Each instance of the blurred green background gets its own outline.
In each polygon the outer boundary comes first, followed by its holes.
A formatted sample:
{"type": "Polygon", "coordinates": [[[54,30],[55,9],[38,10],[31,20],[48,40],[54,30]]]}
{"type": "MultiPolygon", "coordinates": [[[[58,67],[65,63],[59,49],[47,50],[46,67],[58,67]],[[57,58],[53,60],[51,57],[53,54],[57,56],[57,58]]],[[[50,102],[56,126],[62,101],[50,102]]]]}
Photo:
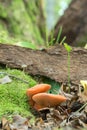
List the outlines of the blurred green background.
{"type": "Polygon", "coordinates": [[[62,14],[63,16],[64,11],[68,6],[71,0],[37,0],[39,1],[34,0],[30,1],[22,0],[17,0],[13,1],[0,1],[0,43],[7,44],[11,44],[34,49],[39,48],[44,46],[48,46],[46,44],[46,40],[49,33],[56,23],[60,17],[62,14]]]}

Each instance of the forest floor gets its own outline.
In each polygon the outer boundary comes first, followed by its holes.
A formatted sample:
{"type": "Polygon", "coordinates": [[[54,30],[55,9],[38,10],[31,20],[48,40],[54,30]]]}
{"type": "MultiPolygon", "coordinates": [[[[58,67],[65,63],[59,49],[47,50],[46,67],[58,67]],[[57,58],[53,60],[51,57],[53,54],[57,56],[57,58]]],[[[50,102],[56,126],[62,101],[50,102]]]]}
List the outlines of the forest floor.
{"type": "Polygon", "coordinates": [[[69,93],[69,88],[67,84],[64,83],[62,84],[61,85],[58,93],[65,96],[67,99],[67,101],[55,107],[45,108],[40,111],[39,109],[38,111],[33,108],[30,107],[28,101],[26,94],[26,90],[30,87],[31,87],[38,83],[34,80],[28,75],[27,75],[22,71],[21,71],[14,69],[2,69],[1,67],[0,72],[0,120],[1,118],[0,126],[0,130],[39,130],[57,130],[62,128],[64,130],[68,130],[77,129],[81,130],[84,129],[82,128],[87,129],[87,88],[87,82],[85,81],[81,81],[81,84],[76,86],[75,84],[71,84],[70,88],[70,92],[69,93]]]}

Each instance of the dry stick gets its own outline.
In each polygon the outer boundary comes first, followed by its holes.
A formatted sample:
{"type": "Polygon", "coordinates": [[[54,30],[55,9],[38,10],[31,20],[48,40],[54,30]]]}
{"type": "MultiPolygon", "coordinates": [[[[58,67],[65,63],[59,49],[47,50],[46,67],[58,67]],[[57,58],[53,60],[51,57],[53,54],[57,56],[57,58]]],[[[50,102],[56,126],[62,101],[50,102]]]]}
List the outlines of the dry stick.
{"type": "Polygon", "coordinates": [[[71,116],[67,119],[69,120],[70,118],[71,117],[72,117],[82,110],[86,105],[87,107],[87,101],[80,109],[73,113],[73,115],[69,115],[71,116]]]}
{"type": "Polygon", "coordinates": [[[87,101],[80,109],[75,112],[79,112],[87,105],[87,101]]]}
{"type": "Polygon", "coordinates": [[[0,72],[0,74],[5,74],[9,76],[10,77],[12,77],[23,82],[27,84],[29,84],[29,82],[27,82],[27,81],[15,76],[7,73],[5,72],[0,72]]]}

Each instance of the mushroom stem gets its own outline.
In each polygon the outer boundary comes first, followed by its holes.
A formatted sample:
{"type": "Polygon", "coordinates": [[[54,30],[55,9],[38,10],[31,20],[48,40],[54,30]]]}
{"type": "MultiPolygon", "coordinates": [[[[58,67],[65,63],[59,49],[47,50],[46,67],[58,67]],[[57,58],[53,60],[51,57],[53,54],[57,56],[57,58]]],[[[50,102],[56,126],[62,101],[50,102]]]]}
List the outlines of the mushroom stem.
{"type": "Polygon", "coordinates": [[[43,108],[45,108],[41,106],[36,103],[35,103],[33,107],[35,108],[33,109],[36,109],[38,111],[43,108]]]}

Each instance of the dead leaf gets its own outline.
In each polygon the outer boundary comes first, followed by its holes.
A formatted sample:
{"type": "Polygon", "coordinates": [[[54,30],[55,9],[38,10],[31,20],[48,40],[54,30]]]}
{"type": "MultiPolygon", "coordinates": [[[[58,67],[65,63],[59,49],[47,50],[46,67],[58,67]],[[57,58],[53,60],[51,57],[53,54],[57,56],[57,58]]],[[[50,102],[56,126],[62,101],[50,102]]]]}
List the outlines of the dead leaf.
{"type": "Polygon", "coordinates": [[[80,80],[81,85],[85,88],[83,89],[87,89],[87,80],[80,80]]]}
{"type": "Polygon", "coordinates": [[[18,130],[28,130],[29,126],[30,126],[29,123],[28,119],[26,118],[21,117],[20,115],[17,115],[13,117],[13,122],[14,123],[10,124],[10,128],[13,130],[13,129],[18,130]]]}
{"type": "Polygon", "coordinates": [[[80,80],[81,85],[83,86],[84,90],[85,91],[81,92],[81,89],[78,94],[84,103],[85,102],[87,101],[87,80],[80,80]]]}
{"type": "Polygon", "coordinates": [[[1,121],[2,125],[2,129],[5,130],[10,130],[10,128],[9,123],[7,119],[3,117],[1,121]]]}
{"type": "Polygon", "coordinates": [[[79,123],[83,128],[87,129],[87,125],[82,121],[79,119],[79,121],[78,119],[79,123]]]}
{"type": "Polygon", "coordinates": [[[0,79],[0,83],[3,84],[9,83],[13,81],[11,79],[8,75],[0,79]]]}

